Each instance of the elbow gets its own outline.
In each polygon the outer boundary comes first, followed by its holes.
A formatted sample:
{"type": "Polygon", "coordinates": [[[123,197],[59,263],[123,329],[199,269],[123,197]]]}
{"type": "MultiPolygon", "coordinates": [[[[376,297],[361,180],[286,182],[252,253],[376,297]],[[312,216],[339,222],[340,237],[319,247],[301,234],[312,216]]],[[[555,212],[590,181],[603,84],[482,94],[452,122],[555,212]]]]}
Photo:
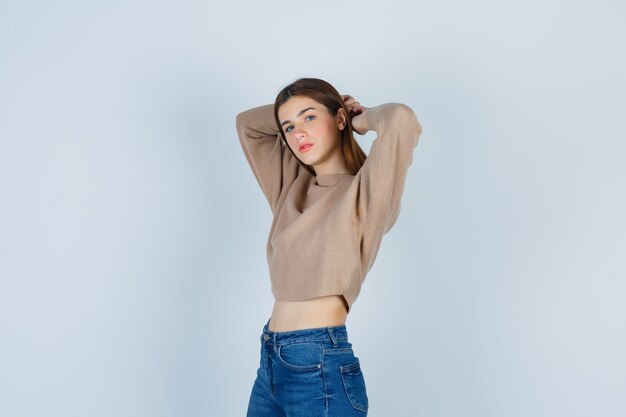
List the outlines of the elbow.
{"type": "Polygon", "coordinates": [[[235,123],[236,131],[241,135],[251,135],[251,128],[255,122],[255,117],[251,110],[246,110],[237,114],[235,119],[235,123]]]}
{"type": "Polygon", "coordinates": [[[235,125],[238,131],[242,129],[246,124],[246,112],[248,111],[244,111],[237,114],[235,120],[235,125]]]}
{"type": "Polygon", "coordinates": [[[239,112],[236,116],[236,125],[241,126],[249,126],[250,122],[256,119],[260,119],[261,115],[260,111],[261,107],[252,107],[239,112]]]}
{"type": "Polygon", "coordinates": [[[416,114],[412,108],[405,104],[401,103],[397,103],[395,111],[397,115],[397,119],[401,121],[405,125],[407,130],[411,132],[413,136],[415,136],[417,140],[422,132],[422,127],[418,119],[416,114]]]}

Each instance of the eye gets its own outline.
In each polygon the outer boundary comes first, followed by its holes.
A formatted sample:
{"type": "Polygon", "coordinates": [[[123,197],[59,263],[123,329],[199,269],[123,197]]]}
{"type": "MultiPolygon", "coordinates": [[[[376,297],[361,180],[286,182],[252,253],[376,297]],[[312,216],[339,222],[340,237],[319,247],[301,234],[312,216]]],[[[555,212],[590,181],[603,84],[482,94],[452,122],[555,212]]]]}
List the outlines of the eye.
{"type": "MultiPolygon", "coordinates": [[[[315,117],[314,115],[307,115],[305,118],[305,120],[310,117],[316,118],[315,117]]],[[[286,128],[285,131],[285,132],[289,132],[291,127],[293,126],[290,126],[286,128]]]]}

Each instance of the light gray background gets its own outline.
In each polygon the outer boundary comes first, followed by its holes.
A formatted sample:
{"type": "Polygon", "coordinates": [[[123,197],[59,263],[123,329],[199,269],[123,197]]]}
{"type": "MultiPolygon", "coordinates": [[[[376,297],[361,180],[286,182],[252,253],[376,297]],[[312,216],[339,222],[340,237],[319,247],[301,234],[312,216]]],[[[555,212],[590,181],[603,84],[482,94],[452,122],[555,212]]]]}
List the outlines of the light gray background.
{"type": "MultiPolygon", "coordinates": [[[[366,378],[372,416],[485,417],[626,416],[626,312],[624,116],[626,68],[623,51],[625,5],[617,1],[420,2],[382,1],[248,2],[154,1],[58,2],[0,1],[0,417],[65,416],[244,416],[259,360],[259,336],[273,303],[264,251],[272,215],[243,155],[235,131],[235,115],[242,110],[273,101],[281,87],[301,76],[320,77],[368,107],[393,100],[413,107],[424,129],[406,183],[400,218],[384,242],[346,324],[366,378]]],[[[371,133],[358,139],[367,152],[374,137],[371,133]]]]}

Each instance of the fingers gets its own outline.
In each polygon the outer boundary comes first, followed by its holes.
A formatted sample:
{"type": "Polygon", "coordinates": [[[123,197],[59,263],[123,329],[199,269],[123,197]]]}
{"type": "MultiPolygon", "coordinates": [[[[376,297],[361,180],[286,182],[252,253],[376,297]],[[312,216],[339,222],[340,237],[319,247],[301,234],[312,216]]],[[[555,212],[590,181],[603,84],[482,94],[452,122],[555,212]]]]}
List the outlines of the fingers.
{"type": "Polygon", "coordinates": [[[352,96],[348,95],[342,95],[341,97],[343,98],[344,102],[345,105],[348,106],[352,105],[357,102],[356,101],[352,96]]]}
{"type": "Polygon", "coordinates": [[[342,98],[348,110],[350,116],[353,117],[362,113],[362,112],[367,109],[364,107],[351,96],[349,95],[341,95],[342,98]]]}
{"type": "Polygon", "coordinates": [[[355,102],[347,106],[350,113],[356,115],[362,113],[363,109],[363,106],[359,104],[361,103],[355,102]]]}

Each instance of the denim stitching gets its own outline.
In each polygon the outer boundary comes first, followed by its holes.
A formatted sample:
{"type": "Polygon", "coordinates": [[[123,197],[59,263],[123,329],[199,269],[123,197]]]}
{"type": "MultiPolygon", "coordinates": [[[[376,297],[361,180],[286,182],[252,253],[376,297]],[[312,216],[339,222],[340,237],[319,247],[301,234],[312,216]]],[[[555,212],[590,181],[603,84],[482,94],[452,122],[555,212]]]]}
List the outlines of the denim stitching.
{"type": "Polygon", "coordinates": [[[350,403],[354,409],[367,413],[367,409],[356,404],[353,401],[347,386],[344,376],[344,371],[351,371],[360,367],[360,364],[357,360],[357,362],[347,365],[340,367],[342,382],[347,396],[350,403]]]}
{"type": "MultiPolygon", "coordinates": [[[[297,344],[298,343],[293,343],[284,345],[282,344],[278,345],[277,355],[278,359],[288,368],[298,371],[311,371],[321,369],[323,364],[323,354],[322,357],[322,362],[312,365],[294,365],[289,363],[284,360],[281,354],[281,349],[286,346],[297,344]]],[[[323,352],[323,347],[322,350],[323,352]]]]}

